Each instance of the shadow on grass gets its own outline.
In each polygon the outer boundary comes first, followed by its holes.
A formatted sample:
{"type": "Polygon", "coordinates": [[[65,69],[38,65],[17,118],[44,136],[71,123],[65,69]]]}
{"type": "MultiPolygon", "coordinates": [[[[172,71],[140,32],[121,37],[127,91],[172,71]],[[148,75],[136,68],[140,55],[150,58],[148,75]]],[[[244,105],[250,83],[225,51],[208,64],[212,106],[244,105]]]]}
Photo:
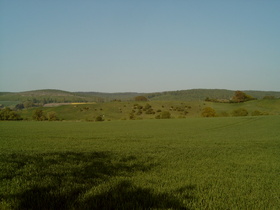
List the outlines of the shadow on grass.
{"type": "Polygon", "coordinates": [[[114,186],[108,191],[98,195],[87,198],[83,203],[84,209],[152,209],[187,209],[179,199],[167,193],[156,193],[151,189],[143,188],[135,186],[131,182],[127,181],[122,181],[114,186]]]}
{"type": "MultiPolygon", "coordinates": [[[[146,172],[155,167],[154,163],[138,159],[134,156],[130,156],[120,157],[108,152],[82,153],[69,152],[61,153],[31,154],[27,155],[21,154],[12,154],[0,155],[0,181],[1,179],[0,192],[0,208],[4,206],[14,209],[134,209],[165,208],[184,209],[182,202],[172,195],[165,193],[155,193],[152,189],[142,188],[134,185],[128,181],[119,180],[118,177],[129,177],[139,171],[146,172]],[[113,184],[102,188],[102,186],[108,182],[113,184]],[[101,188],[98,192],[97,188],[101,188]],[[93,193],[87,194],[92,191],[93,193]]],[[[191,199],[191,196],[186,199],[191,199]]]]}

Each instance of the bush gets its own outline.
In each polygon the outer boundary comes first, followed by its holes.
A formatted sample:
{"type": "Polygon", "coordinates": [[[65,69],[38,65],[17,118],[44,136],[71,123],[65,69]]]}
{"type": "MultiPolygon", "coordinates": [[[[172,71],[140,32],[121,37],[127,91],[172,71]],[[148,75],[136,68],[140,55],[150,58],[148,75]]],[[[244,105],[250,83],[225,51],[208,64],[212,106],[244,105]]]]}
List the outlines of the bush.
{"type": "Polygon", "coordinates": [[[135,118],[134,113],[133,112],[129,114],[129,119],[134,120],[135,118]]]}
{"type": "Polygon", "coordinates": [[[146,111],[152,108],[153,107],[149,104],[146,104],[144,108],[143,107],[143,111],[146,111]]]}
{"type": "Polygon", "coordinates": [[[104,121],[103,117],[104,116],[100,115],[96,117],[95,121],[100,122],[104,121]]]}
{"type": "Polygon", "coordinates": [[[276,99],[275,96],[264,96],[263,99],[267,99],[271,100],[276,99]]]}
{"type": "Polygon", "coordinates": [[[32,116],[34,120],[39,121],[43,121],[47,119],[45,115],[44,114],[42,109],[36,109],[33,114],[33,116],[32,116]]]}
{"type": "Polygon", "coordinates": [[[14,111],[13,111],[9,108],[8,107],[0,111],[0,120],[12,120],[10,121],[18,120],[22,120],[22,119],[18,113],[14,111]]]}
{"type": "Polygon", "coordinates": [[[205,107],[202,112],[201,115],[204,117],[215,117],[216,116],[216,112],[213,108],[209,107],[205,107]]]}
{"type": "Polygon", "coordinates": [[[235,110],[232,112],[233,117],[234,116],[247,116],[248,115],[248,111],[247,110],[243,108],[240,108],[235,110]]]}
{"type": "Polygon", "coordinates": [[[53,112],[49,112],[48,111],[47,116],[48,121],[55,121],[59,120],[57,116],[56,112],[52,111],[53,112]]]}
{"type": "Polygon", "coordinates": [[[144,96],[138,96],[133,99],[136,101],[148,101],[148,99],[144,96]]]}
{"type": "Polygon", "coordinates": [[[147,109],[145,113],[148,114],[154,114],[156,113],[152,110],[154,109],[148,109],[148,111],[147,109]]]}
{"type": "Polygon", "coordinates": [[[135,114],[137,115],[141,115],[142,113],[142,111],[141,110],[137,110],[139,111],[135,114]]]}
{"type": "Polygon", "coordinates": [[[171,118],[171,115],[169,111],[165,111],[161,112],[160,118],[163,119],[167,119],[171,118]]]}
{"type": "Polygon", "coordinates": [[[24,105],[21,103],[22,104],[17,104],[15,107],[16,110],[20,110],[24,109],[24,105]]]}

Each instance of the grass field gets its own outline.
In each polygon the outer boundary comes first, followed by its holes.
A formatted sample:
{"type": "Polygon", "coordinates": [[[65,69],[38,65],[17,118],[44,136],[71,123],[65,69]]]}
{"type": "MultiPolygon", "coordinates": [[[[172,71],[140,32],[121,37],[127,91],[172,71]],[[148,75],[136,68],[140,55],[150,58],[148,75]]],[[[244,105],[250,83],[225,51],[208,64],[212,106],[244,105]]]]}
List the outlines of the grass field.
{"type": "MultiPolygon", "coordinates": [[[[192,101],[188,102],[180,101],[158,101],[138,102],[134,101],[128,102],[116,102],[98,103],[94,104],[90,103],[86,104],[76,104],[53,107],[45,107],[41,108],[46,115],[49,112],[55,112],[60,120],[85,121],[95,121],[96,117],[103,116],[105,121],[130,119],[131,115],[133,115],[133,119],[137,120],[146,119],[154,119],[163,112],[166,111],[170,112],[172,118],[179,118],[200,117],[203,108],[208,107],[214,108],[218,117],[231,116],[233,111],[240,108],[244,108],[248,111],[248,115],[252,115],[253,112],[257,110],[266,115],[280,115],[280,99],[276,99],[274,100],[256,100],[243,103],[217,103],[201,101],[192,101]],[[151,107],[153,113],[146,114],[145,107],[148,103],[151,107]],[[142,108],[138,109],[140,105],[142,108]]],[[[19,112],[23,119],[32,120],[33,111],[39,108],[32,108],[30,109],[25,109],[19,112]]]]}
{"type": "Polygon", "coordinates": [[[280,209],[280,116],[262,116],[258,117],[200,118],[157,120],[94,122],[0,122],[0,209],[280,209]]]}

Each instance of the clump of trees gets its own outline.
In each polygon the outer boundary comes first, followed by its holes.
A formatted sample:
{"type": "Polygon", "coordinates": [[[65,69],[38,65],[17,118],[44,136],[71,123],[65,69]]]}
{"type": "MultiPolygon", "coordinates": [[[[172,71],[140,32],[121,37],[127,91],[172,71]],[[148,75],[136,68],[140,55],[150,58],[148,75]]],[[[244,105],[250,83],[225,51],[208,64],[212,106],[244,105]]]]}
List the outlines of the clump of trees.
{"type": "Polygon", "coordinates": [[[210,102],[224,103],[228,103],[231,101],[228,99],[212,99],[208,97],[205,99],[205,101],[210,102]]]}
{"type": "Polygon", "coordinates": [[[213,108],[209,107],[205,107],[202,111],[201,115],[204,117],[215,117],[216,116],[216,112],[213,108]]]}
{"type": "Polygon", "coordinates": [[[255,100],[255,98],[241,91],[236,91],[234,95],[231,100],[232,102],[241,103],[239,102],[244,102],[252,100],[255,100]]]}
{"type": "Polygon", "coordinates": [[[43,112],[43,110],[41,109],[36,109],[33,113],[33,114],[32,118],[37,121],[42,121],[47,120],[47,118],[43,112]]]}
{"type": "Polygon", "coordinates": [[[148,101],[148,99],[144,96],[137,96],[133,99],[136,101],[148,101]]]}
{"type": "Polygon", "coordinates": [[[52,111],[50,112],[48,112],[47,115],[47,120],[50,121],[56,121],[60,119],[58,118],[56,112],[52,111]]]}
{"type": "Polygon", "coordinates": [[[207,97],[205,100],[205,101],[209,102],[226,103],[239,103],[248,101],[252,100],[256,100],[257,99],[241,91],[235,91],[235,92],[231,99],[215,99],[207,97]]]}
{"type": "Polygon", "coordinates": [[[13,121],[22,120],[21,116],[15,111],[11,110],[11,109],[7,107],[4,109],[0,110],[0,120],[6,120],[13,121]]]}
{"type": "Polygon", "coordinates": [[[47,121],[45,120],[52,121],[56,121],[60,119],[57,116],[56,112],[52,111],[47,113],[47,114],[44,113],[42,109],[36,109],[33,113],[32,118],[37,121],[47,121]]]}
{"type": "Polygon", "coordinates": [[[155,112],[150,104],[146,104],[143,109],[143,112],[144,110],[146,114],[155,114],[155,112]]]}
{"type": "Polygon", "coordinates": [[[264,96],[263,99],[269,100],[273,100],[277,98],[275,96],[271,96],[267,95],[269,96],[264,96]]]}

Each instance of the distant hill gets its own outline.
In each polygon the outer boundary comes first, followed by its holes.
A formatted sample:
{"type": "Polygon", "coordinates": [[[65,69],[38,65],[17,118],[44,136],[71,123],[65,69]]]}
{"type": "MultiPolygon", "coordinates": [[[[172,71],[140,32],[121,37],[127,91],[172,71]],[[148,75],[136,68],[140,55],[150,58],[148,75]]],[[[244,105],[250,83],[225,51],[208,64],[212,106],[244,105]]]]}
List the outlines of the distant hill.
{"type": "MultiPolygon", "coordinates": [[[[34,103],[40,103],[44,104],[49,103],[56,103],[79,102],[106,102],[116,100],[129,101],[133,100],[137,96],[142,95],[146,97],[151,101],[194,101],[205,100],[207,97],[213,99],[229,99],[233,96],[235,91],[231,90],[219,89],[196,89],[186,90],[170,91],[150,93],[138,93],[134,92],[114,93],[88,92],[71,92],[59,90],[49,89],[43,90],[37,90],[21,92],[14,93],[12,92],[0,92],[0,104],[8,104],[6,103],[15,104],[11,102],[18,102],[31,101],[34,103]]],[[[260,99],[266,96],[272,96],[276,98],[280,98],[280,92],[272,91],[243,91],[246,93],[258,99],[260,99]]]]}
{"type": "MultiPolygon", "coordinates": [[[[217,117],[228,117],[233,116],[233,110],[243,109],[247,110],[248,116],[267,115],[280,115],[280,99],[276,99],[274,100],[254,100],[243,103],[220,103],[200,101],[140,101],[137,102],[133,101],[121,101],[123,102],[116,101],[104,103],[73,103],[63,104],[60,106],[50,106],[41,108],[46,116],[51,112],[55,112],[57,117],[61,120],[72,121],[95,121],[99,117],[105,121],[118,120],[129,120],[152,119],[157,119],[162,113],[167,112],[171,113],[171,118],[177,118],[200,117],[204,108],[209,107],[214,109],[217,117]]],[[[37,107],[32,107],[34,108],[23,109],[19,111],[20,116],[27,120],[32,120],[32,117],[37,107]]]]}
{"type": "MultiPolygon", "coordinates": [[[[175,100],[184,101],[205,100],[207,97],[213,99],[229,99],[233,96],[235,91],[231,90],[221,89],[193,89],[189,90],[170,91],[164,92],[152,93],[145,95],[151,100],[159,100],[163,101],[170,100],[177,101],[175,100]]],[[[246,90],[242,92],[244,92],[249,95],[250,95],[255,98],[260,99],[261,99],[266,96],[273,96],[276,98],[280,98],[280,92],[266,91],[246,91],[246,90]]]]}
{"type": "Polygon", "coordinates": [[[31,101],[35,103],[55,103],[76,102],[91,102],[95,101],[96,102],[102,100],[100,97],[90,96],[85,96],[70,92],[59,90],[48,89],[44,90],[37,90],[29,91],[14,93],[8,92],[10,93],[0,93],[0,104],[2,100],[3,101],[17,101],[22,102],[27,101],[31,101]]]}
{"type": "Polygon", "coordinates": [[[142,95],[146,95],[146,93],[128,92],[115,93],[111,93],[93,92],[74,92],[77,94],[82,96],[86,96],[102,98],[105,101],[119,100],[123,100],[126,101],[131,100],[137,96],[142,95]]]}

